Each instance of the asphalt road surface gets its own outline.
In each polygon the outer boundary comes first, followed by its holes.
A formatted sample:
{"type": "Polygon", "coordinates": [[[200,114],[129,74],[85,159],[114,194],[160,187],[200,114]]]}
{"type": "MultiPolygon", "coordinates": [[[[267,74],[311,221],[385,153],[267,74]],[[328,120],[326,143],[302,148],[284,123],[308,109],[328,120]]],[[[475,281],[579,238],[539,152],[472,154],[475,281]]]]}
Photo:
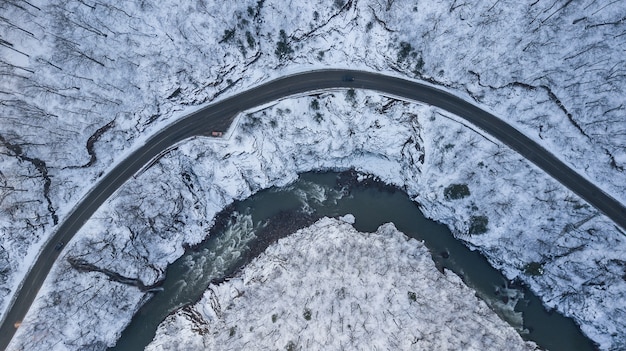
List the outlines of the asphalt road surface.
{"type": "Polygon", "coordinates": [[[14,323],[23,319],[60,252],[54,248],[60,242],[67,243],[100,206],[120,187],[145,165],[173,144],[192,136],[227,130],[236,115],[251,108],[296,94],[333,88],[359,88],[373,90],[435,106],[458,116],[499,140],[532,162],[614,221],[620,227],[626,230],[626,208],[619,202],[585,179],[549,152],[502,120],[472,104],[443,90],[411,81],[379,74],[358,71],[338,70],[320,70],[289,76],[274,80],[208,106],[170,125],[151,138],[100,180],[98,184],[81,200],[59,226],[41,252],[11,304],[0,329],[0,349],[6,349],[16,330],[14,323]]]}

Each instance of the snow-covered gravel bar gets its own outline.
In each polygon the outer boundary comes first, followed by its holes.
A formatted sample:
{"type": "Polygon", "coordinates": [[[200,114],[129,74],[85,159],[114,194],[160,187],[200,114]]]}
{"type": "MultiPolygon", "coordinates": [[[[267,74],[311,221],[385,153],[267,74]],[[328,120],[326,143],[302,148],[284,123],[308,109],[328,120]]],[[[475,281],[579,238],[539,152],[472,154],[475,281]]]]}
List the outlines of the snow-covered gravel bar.
{"type": "Polygon", "coordinates": [[[271,246],[243,270],[238,277],[218,285],[211,285],[199,303],[180,310],[166,319],[157,332],[157,336],[147,350],[272,350],[276,349],[303,350],[534,350],[534,344],[524,342],[514,328],[503,321],[454,274],[448,271],[443,274],[437,270],[426,247],[420,242],[408,238],[391,224],[385,224],[374,233],[359,233],[349,224],[336,219],[323,218],[311,226],[300,230],[271,246]]]}

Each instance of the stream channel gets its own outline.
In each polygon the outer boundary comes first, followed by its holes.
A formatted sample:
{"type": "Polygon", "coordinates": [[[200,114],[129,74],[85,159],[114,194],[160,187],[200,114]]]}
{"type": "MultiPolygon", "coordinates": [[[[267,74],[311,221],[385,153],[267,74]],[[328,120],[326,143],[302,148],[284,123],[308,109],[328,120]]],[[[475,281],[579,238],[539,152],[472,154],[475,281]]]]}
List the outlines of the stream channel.
{"type": "Polygon", "coordinates": [[[556,350],[595,350],[594,344],[582,334],[579,327],[571,320],[554,311],[547,311],[536,296],[521,284],[509,281],[480,254],[467,248],[463,243],[455,238],[447,227],[424,217],[417,204],[401,191],[373,180],[357,181],[355,171],[302,174],[296,182],[286,187],[266,189],[245,200],[236,202],[219,214],[208,238],[196,247],[188,249],[185,254],[168,267],[162,291],[156,292],[138,311],[122,334],[115,347],[108,349],[124,351],[143,350],[153,339],[158,326],[170,313],[199,300],[210,283],[218,283],[233,275],[277,239],[309,225],[322,216],[336,217],[351,213],[356,217],[354,227],[360,232],[373,232],[384,223],[393,222],[397,228],[408,236],[424,242],[429,249],[437,267],[452,270],[503,318],[519,331],[523,338],[534,341],[543,349],[556,350]]]}

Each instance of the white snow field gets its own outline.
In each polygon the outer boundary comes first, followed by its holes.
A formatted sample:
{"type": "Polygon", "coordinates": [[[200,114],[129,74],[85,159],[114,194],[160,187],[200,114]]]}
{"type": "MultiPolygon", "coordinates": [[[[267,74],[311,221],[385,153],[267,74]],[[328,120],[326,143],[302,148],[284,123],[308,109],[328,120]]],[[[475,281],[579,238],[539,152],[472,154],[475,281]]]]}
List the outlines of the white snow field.
{"type": "MultiPolygon", "coordinates": [[[[155,131],[201,105],[279,75],[320,67],[361,68],[425,80],[470,99],[521,129],[614,197],[626,201],[625,58],[626,2],[570,1],[413,2],[377,0],[320,2],[262,1],[180,3],[176,1],[5,1],[0,3],[0,310],[5,311],[28,267],[57,224],[103,174],[155,131]]],[[[626,349],[626,287],[625,234],[604,217],[514,153],[438,110],[393,100],[371,93],[337,91],[287,100],[250,116],[244,116],[228,141],[220,143],[199,139],[183,143],[141,176],[127,184],[84,226],[63,257],[77,257],[147,283],[161,279],[165,266],[183,253],[182,243],[197,243],[205,236],[215,213],[229,203],[269,186],[288,184],[302,171],[354,167],[402,188],[419,202],[426,215],[450,226],[460,239],[484,253],[495,267],[528,283],[547,305],[573,317],[602,349],[626,349]],[[467,184],[472,195],[458,200],[445,199],[444,190],[453,184],[467,184]],[[484,234],[468,234],[484,217],[489,220],[484,234]]],[[[61,259],[13,344],[42,349],[79,349],[86,345],[112,345],[143,297],[136,289],[110,282],[100,273],[78,273],[61,259]]]]}
{"type": "Polygon", "coordinates": [[[437,270],[426,247],[421,243],[404,235],[391,224],[385,224],[374,233],[359,233],[350,224],[334,219],[324,218],[312,225],[280,240],[247,266],[237,277],[219,285],[211,285],[200,301],[169,316],[160,327],[153,343],[145,350],[264,350],[277,349],[300,350],[486,350],[534,350],[532,343],[525,343],[514,328],[504,322],[454,274],[448,271],[442,274],[437,270]]]}

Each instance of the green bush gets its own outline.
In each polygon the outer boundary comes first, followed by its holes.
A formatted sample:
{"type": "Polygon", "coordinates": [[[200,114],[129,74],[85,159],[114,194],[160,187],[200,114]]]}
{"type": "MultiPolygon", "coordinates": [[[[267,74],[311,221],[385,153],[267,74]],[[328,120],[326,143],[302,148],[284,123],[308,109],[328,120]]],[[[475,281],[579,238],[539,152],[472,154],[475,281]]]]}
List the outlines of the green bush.
{"type": "Polygon", "coordinates": [[[317,112],[314,117],[314,118],[317,123],[321,123],[324,119],[323,115],[319,112],[317,112]]]}
{"type": "Polygon", "coordinates": [[[524,268],[524,272],[528,275],[535,276],[539,276],[543,274],[544,270],[543,271],[543,266],[541,263],[537,262],[531,262],[527,264],[526,264],[524,268]]]}
{"type": "Polygon", "coordinates": [[[402,41],[399,45],[401,45],[397,54],[397,64],[399,65],[405,63],[408,69],[414,61],[415,62],[414,67],[411,72],[416,75],[421,75],[422,71],[424,67],[425,63],[422,57],[421,52],[419,53],[414,49],[410,43],[402,41]]]}
{"type": "Polygon", "coordinates": [[[233,28],[234,29],[226,30],[225,29],[224,34],[221,40],[220,39],[220,43],[223,42],[228,42],[234,37],[235,33],[235,29],[233,28]]]}
{"type": "Polygon", "coordinates": [[[293,341],[289,341],[285,348],[288,351],[295,351],[297,350],[297,346],[293,341]]]}
{"type": "Polygon", "coordinates": [[[246,31],[246,34],[245,32],[247,43],[249,48],[251,48],[251,49],[255,47],[255,40],[251,32],[250,31],[246,31]]]}
{"type": "Polygon", "coordinates": [[[316,99],[314,99],[312,100],[310,105],[311,109],[316,110],[316,111],[320,109],[319,101],[316,99]]]}
{"type": "Polygon", "coordinates": [[[306,308],[305,309],[303,313],[303,317],[308,321],[311,320],[312,316],[312,313],[310,309],[306,308]]]}
{"type": "Polygon", "coordinates": [[[470,219],[470,223],[469,234],[472,235],[478,234],[482,234],[487,232],[488,221],[488,217],[484,216],[472,216],[470,219]]]}
{"type": "Polygon", "coordinates": [[[421,56],[419,57],[418,58],[415,66],[414,73],[420,73],[423,69],[425,62],[424,62],[422,57],[421,56]]]}
{"type": "Polygon", "coordinates": [[[409,55],[413,50],[412,46],[408,43],[403,41],[404,42],[400,42],[400,49],[397,56],[397,62],[399,63],[404,61],[409,55]]]}
{"type": "Polygon", "coordinates": [[[443,194],[444,192],[444,197],[448,200],[456,200],[464,198],[469,196],[470,192],[469,187],[465,184],[451,184],[451,185],[445,188],[443,194]]]}
{"type": "Polygon", "coordinates": [[[347,90],[346,95],[346,101],[351,102],[353,106],[356,104],[356,94],[355,90],[351,88],[352,89],[347,90]]]}
{"type": "Polygon", "coordinates": [[[277,42],[277,46],[275,52],[276,56],[281,60],[285,59],[290,58],[294,51],[289,44],[288,39],[284,30],[281,29],[279,35],[279,41],[277,42]]]}

